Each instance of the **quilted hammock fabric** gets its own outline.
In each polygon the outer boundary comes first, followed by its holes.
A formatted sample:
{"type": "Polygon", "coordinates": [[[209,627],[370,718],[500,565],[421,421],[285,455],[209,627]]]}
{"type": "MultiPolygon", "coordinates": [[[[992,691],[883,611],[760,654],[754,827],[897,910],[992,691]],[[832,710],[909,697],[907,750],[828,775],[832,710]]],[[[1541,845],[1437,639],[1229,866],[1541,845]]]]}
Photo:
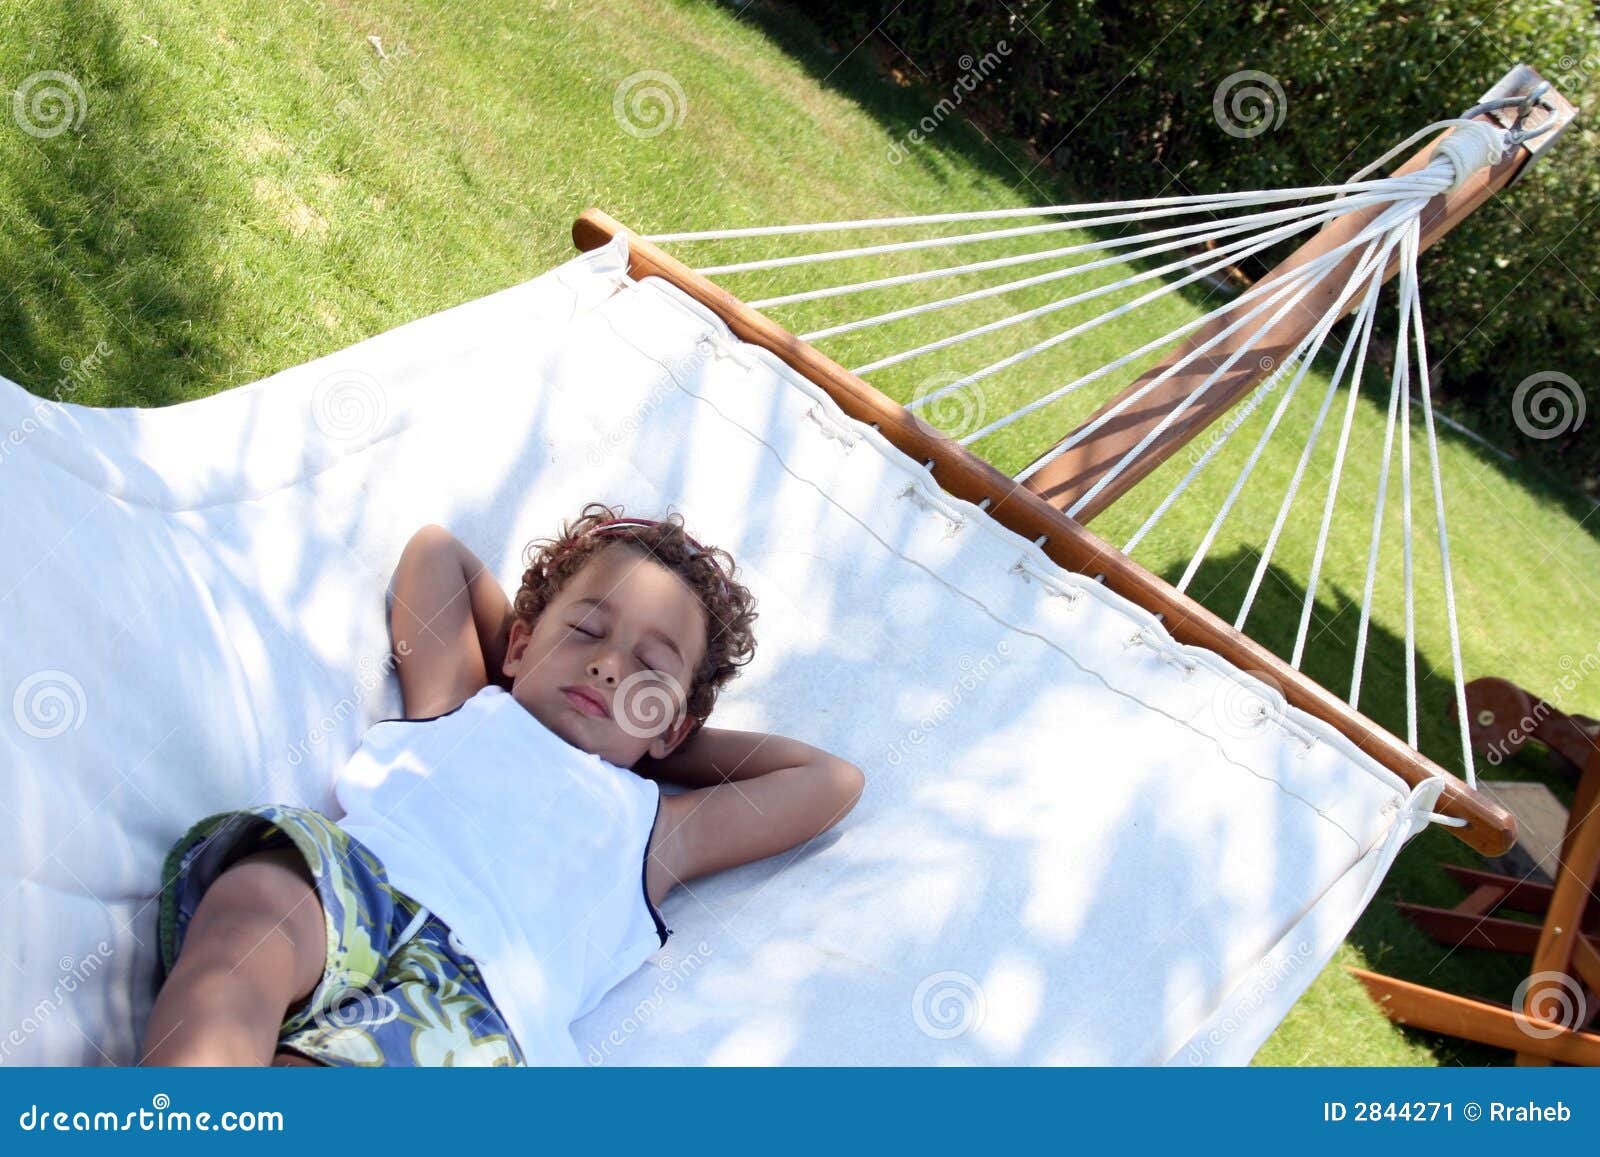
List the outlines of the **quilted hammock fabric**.
{"type": "Polygon", "coordinates": [[[1215,654],[1175,645],[1151,616],[1085,577],[1068,573],[975,506],[944,495],[921,467],[668,283],[629,278],[621,239],[537,277],[243,387],[167,409],[111,409],[48,402],[0,378],[0,673],[9,710],[0,715],[0,1064],[126,1064],[135,1060],[157,985],[156,891],[165,850],[196,818],[235,806],[277,801],[338,812],[330,780],[372,721],[402,714],[386,622],[386,588],[404,542],[424,522],[451,527],[514,592],[524,546],[598,498],[647,516],[680,510],[695,537],[730,550],[758,600],[758,655],[721,697],[712,725],[791,734],[857,762],[869,779],[862,801],[840,825],[803,848],[681,886],[664,903],[671,942],[572,1027],[587,1064],[1235,1064],[1247,1062],[1332,954],[1439,793],[1437,780],[1415,790],[1215,654]]]}

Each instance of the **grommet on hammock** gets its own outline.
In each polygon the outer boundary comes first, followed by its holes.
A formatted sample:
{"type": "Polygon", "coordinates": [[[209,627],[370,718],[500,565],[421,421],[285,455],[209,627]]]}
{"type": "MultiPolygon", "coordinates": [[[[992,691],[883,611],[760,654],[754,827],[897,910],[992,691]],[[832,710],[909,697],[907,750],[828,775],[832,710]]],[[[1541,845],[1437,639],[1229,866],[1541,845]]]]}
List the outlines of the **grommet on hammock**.
{"type": "Polygon", "coordinates": [[[820,403],[809,408],[806,412],[805,417],[815,423],[824,436],[845,446],[847,450],[854,448],[860,439],[861,435],[833,421],[823,413],[822,405],[820,403]]]}
{"type": "Polygon", "coordinates": [[[1152,649],[1162,661],[1170,663],[1182,670],[1186,677],[1194,673],[1199,667],[1199,662],[1185,654],[1184,646],[1176,642],[1163,628],[1164,613],[1159,613],[1154,616],[1154,622],[1141,628],[1136,634],[1138,640],[1152,649]]]}
{"type": "Polygon", "coordinates": [[[899,490],[897,497],[910,498],[917,506],[941,516],[947,525],[943,537],[951,537],[960,531],[966,524],[966,519],[958,512],[946,504],[943,499],[928,491],[918,482],[909,482],[899,490]]]}
{"type": "Polygon", "coordinates": [[[1084,598],[1084,592],[1065,582],[1059,574],[1048,574],[1037,571],[1028,565],[1028,560],[1024,558],[1016,561],[1009,570],[1025,581],[1035,583],[1044,588],[1051,596],[1064,599],[1069,609],[1076,608],[1084,598]]]}

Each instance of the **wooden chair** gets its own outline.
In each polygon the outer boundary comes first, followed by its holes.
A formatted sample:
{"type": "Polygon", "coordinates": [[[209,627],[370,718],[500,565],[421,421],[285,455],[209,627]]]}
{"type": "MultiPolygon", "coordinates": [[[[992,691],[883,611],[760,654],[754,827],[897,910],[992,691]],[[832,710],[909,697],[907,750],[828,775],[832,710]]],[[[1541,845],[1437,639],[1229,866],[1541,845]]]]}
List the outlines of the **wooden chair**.
{"type": "Polygon", "coordinates": [[[1555,762],[1576,784],[1600,736],[1600,720],[1579,713],[1568,714],[1506,679],[1486,677],[1471,681],[1466,687],[1468,718],[1474,748],[1485,755],[1494,765],[1535,739],[1558,758],[1555,762]]]}
{"type": "Polygon", "coordinates": [[[1520,987],[1520,1007],[1467,998],[1360,969],[1350,968],[1394,1021],[1514,1051],[1518,1065],[1600,1064],[1600,1033],[1588,1028],[1600,1010],[1600,897],[1595,896],[1600,856],[1600,727],[1588,716],[1566,714],[1508,681],[1484,677],[1467,685],[1468,707],[1475,748],[1504,756],[1534,738],[1545,744],[1577,779],[1552,885],[1498,872],[1443,865],[1470,893],[1452,909],[1400,902],[1397,907],[1434,940],[1449,944],[1531,956],[1530,977],[1520,987]],[[1503,909],[1542,917],[1542,927],[1495,914],[1503,909]]]}

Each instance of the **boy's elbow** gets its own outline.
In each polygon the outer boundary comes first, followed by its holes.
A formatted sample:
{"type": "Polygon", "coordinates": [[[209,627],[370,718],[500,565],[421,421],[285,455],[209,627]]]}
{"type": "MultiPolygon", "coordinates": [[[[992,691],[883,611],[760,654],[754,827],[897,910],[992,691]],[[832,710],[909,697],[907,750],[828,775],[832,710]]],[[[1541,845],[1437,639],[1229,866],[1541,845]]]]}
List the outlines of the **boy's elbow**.
{"type": "Polygon", "coordinates": [[[449,529],[437,523],[427,523],[418,528],[413,534],[407,545],[414,542],[420,546],[436,545],[454,540],[455,536],[449,529]]]}
{"type": "Polygon", "coordinates": [[[866,777],[860,768],[851,763],[841,760],[835,760],[832,765],[833,784],[839,804],[838,818],[842,818],[852,810],[864,792],[866,777]]]}

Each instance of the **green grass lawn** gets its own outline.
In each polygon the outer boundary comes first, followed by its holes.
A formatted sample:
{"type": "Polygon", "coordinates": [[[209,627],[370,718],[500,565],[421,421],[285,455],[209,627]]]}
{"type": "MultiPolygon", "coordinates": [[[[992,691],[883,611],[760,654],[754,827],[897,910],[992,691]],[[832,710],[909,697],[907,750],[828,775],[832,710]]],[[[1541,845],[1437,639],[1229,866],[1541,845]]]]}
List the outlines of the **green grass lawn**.
{"type": "MultiPolygon", "coordinates": [[[[0,372],[40,394],[97,406],[162,406],[245,384],[405,322],[531,278],[572,256],[570,222],[592,204],[644,233],[1064,202],[1083,196],[1011,145],[952,118],[896,165],[886,155],[938,96],[880,78],[870,52],[830,52],[801,19],[761,8],[631,1],[598,8],[561,3],[304,2],[44,0],[0,11],[0,71],[9,87],[44,69],[69,73],[82,88],[82,123],[43,139],[0,124],[0,372]],[[669,74],[682,89],[681,123],[652,136],[624,132],[612,103],[624,80],[649,69],[669,74]]],[[[1442,455],[1466,675],[1501,674],[1545,695],[1599,643],[1592,583],[1600,571],[1599,521],[1581,499],[1448,433],[1442,455]]],[[[1508,1000],[1528,961],[1436,946],[1391,911],[1394,897],[1452,905],[1461,895],[1435,865],[1479,858],[1437,826],[1410,844],[1346,944],[1258,1055],[1257,1064],[1506,1064],[1509,1054],[1392,1027],[1338,965],[1359,964],[1458,992],[1508,1000]]],[[[1358,409],[1304,669],[1341,695],[1348,690],[1387,393],[1387,361],[1369,371],[1358,409]]],[[[1306,382],[1191,591],[1231,620],[1326,386],[1322,359],[1306,382]]],[[[1421,748],[1445,767],[1460,770],[1428,473],[1418,423],[1414,479],[1421,748]]],[[[1209,309],[1206,292],[1181,292],[985,383],[975,402],[989,420],[1209,309]]],[[[1292,646],[1344,399],[1340,394],[1250,620],[1250,632],[1282,654],[1292,646]]],[[[1250,419],[1134,557],[1171,580],[1180,574],[1271,407],[1250,419]]],[[[1403,620],[1399,555],[1389,551],[1380,577],[1361,708],[1403,735],[1403,620]]],[[[847,366],[1051,300],[1050,286],[820,344],[847,366]]],[[[1099,312],[1100,302],[871,377],[899,401],[1099,312]]],[[[1014,474],[1133,372],[1018,421],[973,448],[1014,474]]],[[[1181,453],[1092,525],[1119,546],[1192,460],[1181,453]]],[[[772,311],[795,332],[930,297],[928,287],[772,311]]],[[[826,247],[814,238],[676,248],[694,264],[826,247]]],[[[927,256],[785,279],[786,289],[929,267],[927,256]]],[[[1565,779],[1527,752],[1483,778],[1543,778],[1570,800],[1565,779]]],[[[723,282],[750,300],[781,281],[756,274],[723,282]]],[[[1392,477],[1384,541],[1399,541],[1398,476],[1392,477]]],[[[1600,687],[1568,697],[1572,709],[1600,712],[1600,687]]],[[[1000,250],[973,245],[957,256],[974,261],[1000,250]]],[[[975,287],[983,277],[939,287],[939,295],[975,287]]]]}

